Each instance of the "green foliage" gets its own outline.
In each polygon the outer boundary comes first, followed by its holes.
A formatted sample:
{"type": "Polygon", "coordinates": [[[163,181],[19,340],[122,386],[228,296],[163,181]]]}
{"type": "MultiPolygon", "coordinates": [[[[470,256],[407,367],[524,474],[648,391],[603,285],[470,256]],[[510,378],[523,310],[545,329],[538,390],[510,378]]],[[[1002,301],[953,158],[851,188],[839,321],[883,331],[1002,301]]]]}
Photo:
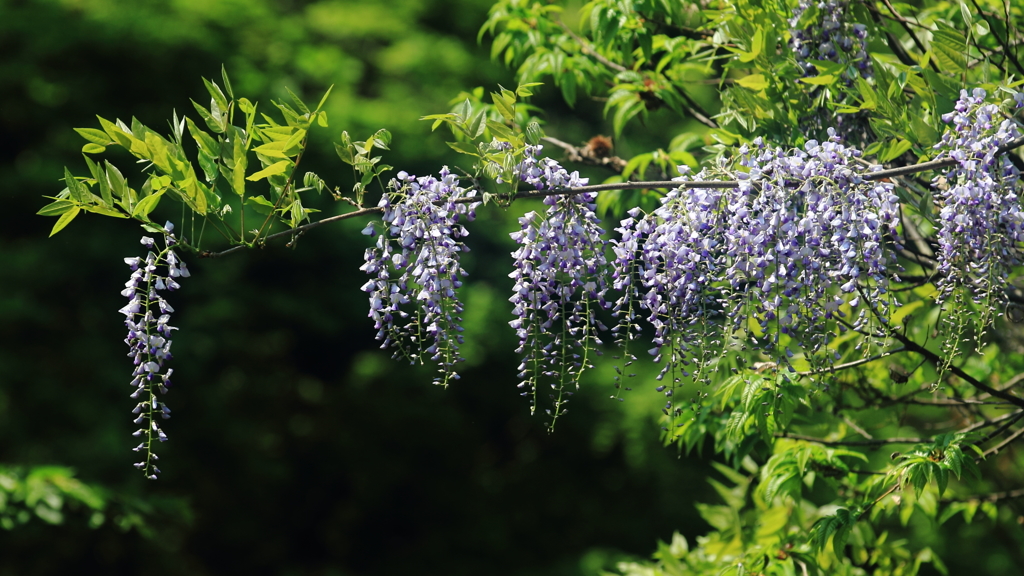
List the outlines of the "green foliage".
{"type": "MultiPolygon", "coordinates": [[[[150,537],[155,533],[151,524],[155,512],[153,504],[142,500],[112,494],[106,489],[85,483],[76,478],[73,469],[57,466],[38,466],[27,470],[19,467],[1,466],[0,471],[0,526],[5,530],[11,530],[36,519],[50,525],[59,525],[67,521],[83,523],[94,529],[111,522],[121,531],[136,530],[150,537]]],[[[179,514],[185,509],[179,501],[174,505],[179,514]]]]}
{"type": "MultiPolygon", "coordinates": [[[[1020,455],[1004,449],[1021,436],[1023,400],[1014,390],[1024,378],[1020,326],[1001,321],[993,332],[985,332],[1000,313],[1019,320],[1019,295],[994,309],[995,298],[955,299],[959,319],[948,329],[930,266],[936,220],[943,216],[934,191],[950,184],[933,172],[895,176],[904,213],[900,233],[913,249],[902,256],[903,273],[892,281],[891,307],[861,327],[836,319],[823,361],[817,350],[794,353],[790,366],[779,366],[764,349],[787,350],[794,337],[784,333],[771,343],[759,326],[705,326],[707,337],[703,372],[674,377],[669,392],[688,397],[689,409],[662,410],[663,442],[682,452],[720,458],[711,486],[722,503],[696,505],[710,530],[693,540],[677,534],[648,560],[622,563],[616,569],[622,574],[917,574],[922,567],[947,572],[925,532],[942,530],[945,541],[955,540],[953,518],[1020,535],[1019,510],[1005,506],[1020,493],[995,487],[1022,480],[1020,455]]],[[[597,107],[628,158],[567,145],[570,158],[605,169],[606,184],[668,179],[703,165],[736,172],[735,150],[758,139],[787,149],[828,138],[827,129],[841,125],[848,142],[863,148],[865,165],[899,167],[931,159],[959,90],[980,87],[1008,98],[1024,73],[1016,49],[1021,10],[985,2],[974,5],[928,2],[918,6],[856,2],[844,5],[846,19],[866,27],[865,74],[848,59],[820,60],[793,52],[794,31],[820,24],[825,5],[809,6],[794,19],[794,3],[738,1],[713,5],[655,0],[594,0],[571,12],[555,3],[502,0],[493,5],[479,38],[491,36],[491,56],[516,70],[517,89],[471,90],[451,100],[452,111],[421,116],[454,135],[447,147],[468,161],[466,173],[476,186],[495,184],[482,198],[509,204],[517,195],[516,169],[526,146],[553,142],[546,136],[559,121],[523,100],[541,95],[541,81],[554,86],[563,102],[584,116],[587,105],[597,107]]],[[[249,247],[265,245],[275,220],[294,236],[314,212],[303,193],[329,191],[361,212],[373,183],[386,194],[384,175],[392,169],[377,152],[392,147],[392,131],[380,127],[360,142],[343,130],[333,149],[354,174],[351,198],[316,174],[297,172],[315,129],[327,127],[327,95],[312,109],[289,90],[287,100],[272,101],[274,116],[258,112],[256,103],[236,95],[225,72],[220,84],[204,79],[210,105],[193,104],[198,119],[173,117],[169,136],[132,121],[98,119],[100,128],[78,128],[90,176],[77,177],[65,168],[65,187],[38,214],[57,217],[52,236],[83,212],[137,220],[145,226],[166,197],[234,244],[249,247]],[[112,163],[91,158],[120,147],[141,162],[145,180],[135,189],[112,163]]],[[[602,213],[620,218],[632,208],[653,209],[663,194],[639,189],[603,193],[597,202],[602,213]]],[[[30,502],[26,490],[18,502],[44,520],[69,496],[56,488],[30,502]]],[[[859,313],[844,304],[843,319],[859,313]]],[[[201,231],[190,247],[201,251],[201,231]]]]}

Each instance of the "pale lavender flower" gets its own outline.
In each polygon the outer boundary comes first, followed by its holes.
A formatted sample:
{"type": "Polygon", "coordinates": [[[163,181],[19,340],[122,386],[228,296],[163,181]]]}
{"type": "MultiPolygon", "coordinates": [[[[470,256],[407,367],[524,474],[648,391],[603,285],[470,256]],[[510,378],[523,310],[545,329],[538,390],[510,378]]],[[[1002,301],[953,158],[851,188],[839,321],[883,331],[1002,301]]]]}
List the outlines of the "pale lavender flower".
{"type": "Polygon", "coordinates": [[[177,329],[169,324],[172,308],[159,293],[179,288],[173,278],[189,277],[188,270],[172,249],[176,243],[172,225],[169,221],[164,228],[164,249],[158,253],[154,252],[155,242],[153,238],[143,237],[141,244],[152,250],[144,257],[131,257],[123,259],[133,272],[120,294],[130,300],[119,312],[124,315],[128,333],[125,341],[130,350],[128,354],[135,367],[131,384],[135,389],[130,397],[139,401],[132,412],[137,416],[132,422],[140,427],[132,434],[143,441],[132,450],[146,454],[144,459],[134,464],[148,479],[156,479],[160,469],[154,464],[158,458],[153,449],[155,441],[165,442],[168,438],[156,420],[169,418],[171,410],[157,396],[167,394],[173,369],[165,369],[165,362],[171,359],[171,332],[177,329]]]}
{"type": "MultiPolygon", "coordinates": [[[[578,386],[581,372],[591,364],[588,355],[600,353],[594,346],[601,343],[598,332],[603,327],[596,316],[598,310],[607,306],[605,300],[607,268],[604,233],[595,211],[595,193],[546,196],[543,201],[549,207],[544,213],[530,212],[519,219],[521,229],[510,235],[520,247],[512,253],[515,270],[509,275],[515,282],[511,299],[515,319],[509,323],[516,331],[519,341],[517,352],[524,356],[518,374],[523,395],[531,397],[531,410],[536,409],[537,388],[542,382],[550,384],[553,408],[547,410],[553,420],[566,411],[563,407],[578,386]]],[[[584,186],[588,181],[574,172],[570,174],[551,158],[537,158],[541,146],[527,146],[524,159],[517,169],[522,181],[538,190],[584,186]]]]}
{"type": "MultiPolygon", "coordinates": [[[[653,346],[648,352],[665,365],[659,379],[671,375],[671,384],[662,390],[670,397],[676,384],[700,369],[697,350],[715,318],[721,318],[722,329],[748,334],[767,343],[765,351],[780,365],[786,365],[794,351],[778,345],[781,335],[814,348],[826,342],[844,303],[857,308],[863,292],[877,309],[885,310],[889,276],[896,268],[898,200],[890,183],[863,180],[852,163],[861,152],[841,145],[833,132],[828,142],[808,141],[803,150],[787,151],[765,147],[758,139],[753,148],[741,147],[739,187],[723,189],[688,187],[687,182],[713,179],[712,172],[680,176],[681,187],[667,194],[659,208],[647,216],[635,209],[619,228],[622,239],[615,243],[614,287],[625,292],[614,308],[626,332],[635,333],[633,318],[643,315],[654,328],[653,346]],[[759,327],[755,334],[750,332],[751,322],[759,327]]],[[[679,415],[670,398],[666,412],[679,415]]],[[[851,320],[855,326],[869,316],[851,320]]]]}
{"type": "MultiPolygon", "coordinates": [[[[941,118],[949,125],[936,149],[941,150],[939,157],[950,157],[958,164],[943,173],[941,185],[936,186],[935,199],[938,208],[937,259],[940,276],[937,282],[940,301],[944,301],[960,289],[965,289],[976,303],[984,303],[983,310],[992,310],[992,303],[1004,300],[1002,289],[1011,268],[1022,263],[1020,244],[1024,239],[1024,221],[1019,198],[1020,174],[1006,155],[997,155],[998,148],[1021,136],[1018,126],[1009,118],[1004,118],[996,105],[986,103],[986,92],[979,88],[970,93],[963,89],[954,110],[941,118]]],[[[979,333],[984,331],[991,312],[983,312],[977,320],[979,333]]],[[[959,322],[964,320],[950,314],[950,321],[959,322]]],[[[1024,101],[1015,95],[1018,106],[1024,101]]]]}
{"type": "Polygon", "coordinates": [[[393,193],[384,195],[379,205],[384,210],[382,231],[378,234],[371,224],[362,233],[377,238],[376,247],[367,249],[361,269],[373,278],[361,287],[369,296],[370,316],[374,321],[383,348],[396,347],[395,356],[401,355],[413,362],[422,361],[424,355],[439,365],[439,375],[434,382],[446,385],[450,379],[459,379],[454,366],[462,360],[458,348],[463,342],[461,322],[462,305],[457,292],[466,274],[460,263],[461,254],[470,250],[462,241],[469,233],[462,224],[474,219],[478,202],[465,202],[477,196],[477,191],[460,187],[458,178],[445,167],[438,178],[431,176],[416,178],[403,171],[392,181],[393,193]]]}

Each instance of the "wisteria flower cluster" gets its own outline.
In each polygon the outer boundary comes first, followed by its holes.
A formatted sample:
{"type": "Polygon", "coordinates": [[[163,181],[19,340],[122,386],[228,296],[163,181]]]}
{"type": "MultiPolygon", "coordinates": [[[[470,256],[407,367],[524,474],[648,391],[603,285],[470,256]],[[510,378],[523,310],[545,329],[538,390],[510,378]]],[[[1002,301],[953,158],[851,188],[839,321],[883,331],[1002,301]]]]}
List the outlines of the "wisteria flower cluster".
{"type": "MultiPolygon", "coordinates": [[[[519,246],[513,254],[514,270],[510,275],[515,283],[510,301],[513,305],[515,319],[509,323],[516,331],[519,341],[517,352],[524,356],[519,368],[520,388],[531,397],[531,410],[535,409],[539,381],[550,382],[553,408],[548,410],[553,419],[565,411],[564,406],[579,384],[579,377],[590,361],[588,355],[596,352],[595,344],[601,344],[596,332],[602,327],[596,316],[598,309],[607,307],[604,297],[607,287],[606,241],[602,237],[604,231],[595,212],[596,193],[548,196],[543,201],[549,208],[542,214],[531,211],[519,219],[521,230],[510,234],[519,246]]],[[[542,146],[527,146],[524,159],[517,169],[522,181],[538,190],[585,186],[588,182],[576,172],[569,173],[551,158],[537,158],[542,146]]]]}
{"type": "MultiPolygon", "coordinates": [[[[677,178],[682,185],[665,197],[660,207],[648,215],[634,209],[620,225],[621,240],[615,241],[614,287],[626,293],[615,305],[616,314],[644,315],[655,331],[651,354],[664,363],[663,378],[671,368],[686,377],[692,348],[703,340],[703,324],[715,316],[727,319],[725,330],[748,331],[752,322],[760,328],[751,336],[765,339],[767,352],[782,366],[795,352],[779,344],[784,334],[795,344],[813,349],[826,342],[845,304],[856,309],[864,295],[877,307],[884,307],[890,273],[896,264],[898,201],[891,183],[867,181],[851,165],[861,152],[841,145],[833,132],[830,142],[808,141],[803,150],[787,151],[767,147],[758,139],[752,148],[742,147],[738,188],[688,187],[687,182],[709,180],[709,173],[677,178]]],[[[675,375],[669,388],[659,387],[670,397],[679,375],[675,375]]],[[[852,326],[869,318],[862,313],[852,326]]]]}
{"type": "Polygon", "coordinates": [[[829,0],[823,1],[799,0],[797,7],[793,11],[794,16],[789,20],[792,45],[798,61],[807,75],[818,74],[811,60],[826,61],[846,64],[847,68],[842,73],[842,77],[849,86],[859,77],[867,78],[872,75],[872,65],[866,50],[867,29],[864,24],[855,23],[851,24],[846,17],[849,3],[845,0],[829,0]],[[801,27],[801,22],[808,11],[813,8],[817,9],[817,18],[801,27]]]}
{"type": "Polygon", "coordinates": [[[459,379],[454,367],[462,360],[458,348],[463,342],[461,322],[463,307],[457,292],[466,273],[460,262],[461,255],[469,250],[462,240],[469,234],[463,224],[475,218],[477,191],[460,187],[458,178],[445,167],[438,177],[429,176],[417,178],[403,171],[392,181],[393,193],[384,195],[379,204],[383,211],[383,230],[378,234],[372,223],[364,230],[364,234],[377,237],[376,246],[367,250],[362,270],[373,277],[361,289],[369,294],[370,308],[369,316],[374,320],[381,348],[396,348],[395,355],[404,357],[412,362],[422,362],[425,355],[440,367],[435,383],[446,385],[450,379],[459,379]]]}
{"type": "MultiPolygon", "coordinates": [[[[940,157],[948,157],[957,161],[957,165],[945,172],[935,194],[939,209],[936,259],[940,276],[937,282],[941,300],[948,298],[957,288],[968,287],[975,302],[986,302],[985,310],[991,310],[993,301],[1002,301],[1002,287],[1011,267],[1022,262],[1020,244],[1024,239],[1024,214],[1021,210],[1019,194],[1020,174],[1006,155],[997,155],[998,148],[1021,136],[1021,132],[1011,119],[1003,117],[998,105],[986,104],[986,91],[977,88],[971,93],[963,91],[953,111],[942,117],[949,126],[936,148],[941,150],[940,157]]],[[[1017,93],[1015,97],[1018,108],[1024,105],[1024,95],[1017,93]]]]}
{"type": "MultiPolygon", "coordinates": [[[[872,64],[867,52],[867,27],[863,24],[850,22],[847,18],[848,4],[847,0],[829,0],[823,1],[799,0],[790,20],[791,45],[805,77],[815,76],[820,73],[812,62],[817,61],[833,62],[844,65],[840,76],[846,87],[852,86],[858,78],[869,78],[873,75],[872,64]]],[[[812,134],[823,136],[826,128],[833,127],[845,138],[863,147],[872,140],[866,113],[835,114],[823,105],[815,107],[817,111],[803,118],[801,126],[812,134]]],[[[821,94],[820,86],[812,86],[811,95],[821,94]]],[[[836,101],[841,102],[843,97],[835,94],[836,101]]]]}
{"type": "Polygon", "coordinates": [[[185,263],[178,258],[173,248],[176,243],[172,225],[169,221],[164,227],[164,249],[154,252],[156,241],[150,237],[142,237],[141,244],[150,250],[145,257],[131,257],[123,259],[131,267],[132,273],[121,294],[130,300],[120,311],[125,317],[128,334],[125,340],[135,367],[131,384],[135,389],[130,397],[139,401],[133,410],[136,415],[134,423],[141,427],[132,434],[143,441],[132,450],[145,454],[143,460],[134,464],[147,478],[155,480],[160,471],[156,464],[158,457],[154,452],[154,442],[168,440],[157,419],[169,419],[171,411],[164,401],[158,399],[158,394],[165,395],[171,385],[172,369],[165,369],[165,362],[171,359],[171,332],[177,328],[169,324],[171,312],[175,311],[160,293],[177,290],[180,286],[177,280],[190,275],[185,263]]]}

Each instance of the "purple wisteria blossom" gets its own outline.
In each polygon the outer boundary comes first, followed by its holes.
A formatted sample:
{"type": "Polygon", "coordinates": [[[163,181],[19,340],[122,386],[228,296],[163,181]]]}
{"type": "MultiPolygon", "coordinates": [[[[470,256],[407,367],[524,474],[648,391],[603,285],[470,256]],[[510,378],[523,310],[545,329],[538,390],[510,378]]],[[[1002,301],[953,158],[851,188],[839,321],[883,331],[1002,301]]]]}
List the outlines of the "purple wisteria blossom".
{"type": "MultiPolygon", "coordinates": [[[[869,79],[873,74],[872,63],[867,51],[867,27],[863,24],[851,22],[848,18],[850,13],[848,0],[799,0],[797,7],[793,9],[793,17],[789,20],[792,49],[805,77],[817,76],[820,72],[814,63],[830,62],[842,65],[837,72],[845,87],[852,87],[859,78],[869,79]]],[[[862,146],[873,140],[865,112],[837,114],[821,104],[811,113],[804,116],[801,121],[801,128],[817,137],[824,137],[825,129],[833,126],[843,138],[862,146]]],[[[822,93],[822,86],[807,86],[815,100],[822,93]]],[[[836,104],[845,101],[845,95],[833,94],[831,98],[836,104]]]]}
{"type": "MultiPolygon", "coordinates": [[[[711,180],[710,172],[679,177],[682,186],[667,195],[658,209],[646,215],[635,208],[618,228],[622,239],[615,242],[614,287],[625,294],[614,305],[621,325],[632,331],[633,318],[643,315],[654,328],[652,355],[665,364],[660,379],[672,372],[671,384],[658,388],[670,396],[681,379],[700,369],[694,349],[703,341],[709,321],[715,317],[723,318],[723,329],[747,333],[766,342],[765,351],[781,367],[796,353],[788,346],[824,345],[844,305],[859,307],[863,294],[877,310],[885,311],[889,276],[896,264],[898,200],[890,183],[863,180],[851,163],[861,152],[841,145],[832,131],[832,141],[808,141],[803,150],[786,151],[767,147],[758,138],[752,148],[742,146],[738,188],[691,188],[686,182],[711,180]]],[[[669,398],[665,413],[678,412],[669,398]]],[[[861,314],[853,326],[869,317],[861,314]]]]}
{"type": "Polygon", "coordinates": [[[789,20],[792,46],[798,62],[806,75],[817,75],[817,70],[811,61],[823,61],[847,64],[846,68],[840,73],[847,85],[851,85],[858,77],[869,78],[872,74],[872,65],[866,50],[867,42],[867,30],[866,25],[847,21],[848,4],[847,0],[799,0],[797,7],[793,9],[793,17],[789,20]],[[817,11],[808,13],[812,8],[817,11]]]}
{"type": "MultiPolygon", "coordinates": [[[[941,301],[948,299],[960,288],[965,288],[975,303],[983,303],[985,312],[978,317],[979,333],[986,327],[993,305],[1004,298],[1002,290],[1011,267],[1022,263],[1020,244],[1024,239],[1024,221],[1019,198],[1020,174],[1006,155],[997,155],[998,148],[1021,136],[1020,130],[1012,120],[1003,116],[998,106],[986,103],[986,91],[977,88],[971,93],[963,90],[953,112],[944,115],[942,120],[949,125],[937,147],[941,156],[957,160],[957,165],[945,172],[936,186],[935,200],[939,209],[936,259],[941,278],[937,281],[941,301]]],[[[1015,94],[1017,107],[1024,105],[1024,95],[1015,94]]],[[[951,315],[953,323],[964,320],[951,315]]]]}
{"type": "Polygon", "coordinates": [[[137,416],[133,422],[141,427],[132,434],[143,441],[132,450],[146,454],[144,459],[134,464],[147,478],[155,480],[160,470],[156,464],[158,457],[153,451],[155,441],[165,442],[167,438],[157,419],[168,419],[171,412],[165,402],[158,400],[157,394],[167,394],[173,369],[165,369],[164,363],[171,358],[171,331],[178,329],[168,323],[174,310],[160,292],[173,291],[179,288],[178,279],[188,277],[190,272],[173,250],[176,240],[173,234],[173,224],[167,222],[164,227],[164,249],[154,253],[156,241],[151,237],[142,237],[141,244],[150,250],[145,257],[130,257],[124,259],[133,271],[121,294],[130,300],[120,311],[125,317],[128,334],[125,340],[135,367],[131,384],[136,389],[130,397],[139,401],[133,411],[137,416]]]}
{"type": "Polygon", "coordinates": [[[413,362],[422,362],[424,355],[439,365],[439,375],[434,382],[446,385],[450,379],[459,379],[454,366],[461,361],[459,346],[463,343],[461,322],[462,304],[456,292],[466,274],[460,263],[461,254],[469,250],[462,240],[469,234],[462,223],[474,220],[478,202],[468,200],[477,197],[477,191],[460,187],[458,178],[445,167],[438,178],[431,176],[417,178],[403,171],[392,181],[393,193],[384,195],[379,204],[383,211],[383,230],[378,234],[371,223],[363,233],[377,237],[376,246],[366,250],[363,270],[372,277],[361,289],[369,294],[370,308],[369,315],[374,321],[383,348],[396,347],[395,357],[400,355],[413,362]]]}
{"type": "MultiPolygon", "coordinates": [[[[606,305],[605,300],[607,269],[605,233],[595,212],[595,193],[546,196],[543,202],[549,207],[544,213],[530,212],[519,219],[521,230],[510,235],[520,247],[513,253],[514,269],[510,276],[515,282],[510,302],[514,305],[514,320],[509,323],[516,331],[519,341],[517,352],[523,355],[519,376],[523,396],[531,396],[531,411],[536,409],[537,388],[543,382],[551,384],[553,408],[547,410],[553,420],[566,411],[563,407],[578,386],[581,372],[591,364],[588,355],[597,353],[595,346],[601,343],[596,332],[603,327],[595,314],[606,305]]],[[[576,172],[569,173],[551,158],[537,158],[542,146],[526,146],[524,161],[517,167],[521,180],[537,190],[585,186],[588,182],[576,172]]]]}

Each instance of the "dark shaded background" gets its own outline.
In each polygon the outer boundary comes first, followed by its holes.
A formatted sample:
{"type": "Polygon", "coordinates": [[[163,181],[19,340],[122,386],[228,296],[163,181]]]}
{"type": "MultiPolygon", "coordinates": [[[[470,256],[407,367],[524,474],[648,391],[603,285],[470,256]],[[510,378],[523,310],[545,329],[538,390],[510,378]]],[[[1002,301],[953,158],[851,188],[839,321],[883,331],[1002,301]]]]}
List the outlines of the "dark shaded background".
{"type": "MultiPolygon", "coordinates": [[[[279,245],[218,260],[187,259],[193,275],[175,295],[175,388],[168,401],[176,416],[165,427],[172,440],[162,447],[163,478],[145,482],[131,465],[130,365],[125,356],[119,292],[128,272],[121,258],[141,253],[138,225],[85,214],[53,239],[46,239],[54,220],[33,215],[58,190],[64,167],[85,174],[76,127],[95,127],[95,115],[139,120],[163,132],[173,109],[196,118],[188,99],[207,102],[200,76],[217,79],[223,62],[237,92],[265,107],[289,87],[313,102],[333,83],[329,129],[321,131],[303,165],[345,189],[352,179],[328,145],[344,129],[361,139],[382,126],[396,135],[389,163],[413,173],[426,174],[456,160],[420,116],[443,111],[461,90],[513,84],[512,73],[488,61],[489,46],[476,44],[476,31],[487,15],[488,0],[396,0],[387,2],[38,0],[0,2],[0,301],[0,465],[71,465],[83,481],[106,487],[113,502],[105,524],[91,530],[84,511],[70,510],[62,526],[35,521],[0,535],[0,574],[102,573],[107,574],[474,574],[591,574],[625,554],[645,555],[677,528],[690,538],[706,530],[691,502],[707,495],[704,465],[661,448],[653,418],[657,396],[636,391],[625,404],[609,402],[610,376],[602,367],[574,400],[554,435],[515,390],[514,334],[508,328],[508,231],[524,208],[483,210],[471,237],[473,283],[467,287],[467,364],[461,380],[447,390],[431,386],[429,369],[399,365],[375,348],[358,269],[366,242],[356,221],[307,234],[294,252],[279,245]],[[150,537],[115,526],[116,507],[132,500],[149,507],[150,537]]],[[[550,133],[573,143],[607,130],[596,105],[581,104],[571,114],[550,91],[541,95],[550,133]]],[[[111,152],[107,156],[139,185],[130,157],[111,152]]],[[[342,210],[326,198],[316,206],[328,214],[342,210]]],[[[165,204],[157,216],[180,218],[165,204]]]]}

